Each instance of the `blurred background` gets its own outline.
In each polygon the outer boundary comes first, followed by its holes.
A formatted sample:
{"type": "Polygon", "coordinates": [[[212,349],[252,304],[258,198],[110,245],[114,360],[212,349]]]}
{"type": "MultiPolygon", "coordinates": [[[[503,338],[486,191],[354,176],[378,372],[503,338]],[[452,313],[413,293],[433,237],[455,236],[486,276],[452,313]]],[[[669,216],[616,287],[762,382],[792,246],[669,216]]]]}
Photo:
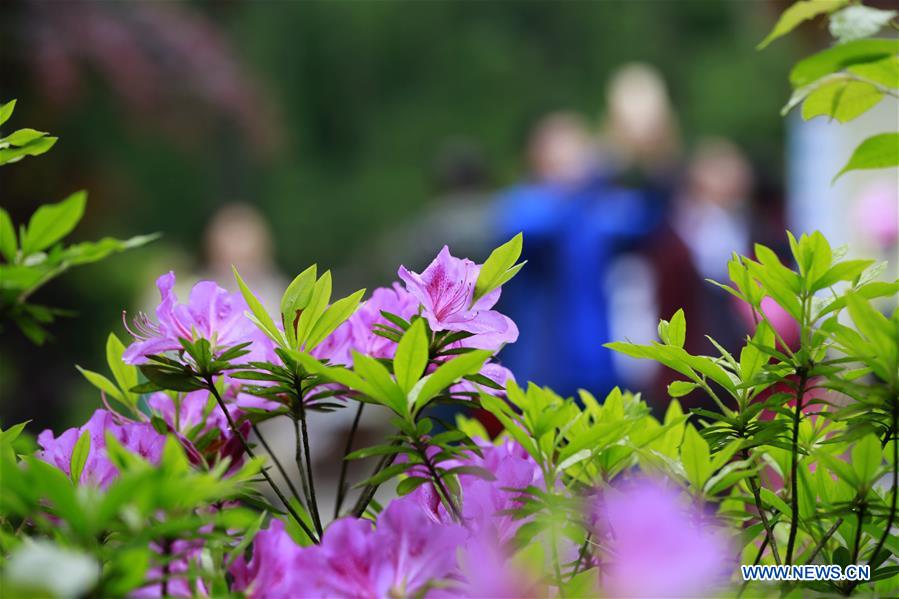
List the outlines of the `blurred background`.
{"type": "Polygon", "coordinates": [[[619,360],[600,347],[608,339],[653,339],[657,319],[686,308],[689,350],[710,351],[704,332],[733,348],[747,332],[747,317],[703,279],[724,279],[730,251],[748,253],[756,240],[782,250],[787,226],[797,233],[818,229],[862,255],[896,259],[896,173],[849,174],[832,187],[829,182],[861,137],[895,123],[896,106],[887,102],[847,127],[778,116],[790,93],[787,76],[794,62],[830,43],[825,29],[809,26],[760,53],[754,49],[787,3],[690,1],[504,2],[53,2],[9,0],[0,15],[0,99],[20,99],[10,126],[47,130],[61,138],[50,154],[3,168],[2,204],[19,223],[37,207],[83,187],[90,191],[86,216],[71,240],[161,232],[163,238],[145,247],[72,272],[43,289],[34,300],[74,310],[78,317],[57,321],[51,342],[37,349],[12,328],[0,335],[0,423],[32,419],[32,431],[76,425],[97,406],[96,394],[71,363],[105,373],[104,340],[111,329],[127,340],[120,314],[155,306],[155,277],[174,269],[184,290],[199,277],[211,277],[230,287],[232,262],[273,307],[285,282],[312,262],[334,270],[337,292],[390,284],[400,263],[421,270],[446,242],[455,255],[482,262],[494,245],[523,230],[528,267],[504,292],[500,307],[518,322],[522,338],[499,356],[521,381],[531,379],[568,394],[583,386],[601,395],[616,383],[640,390],[658,402],[669,379],[643,364],[619,360]]]}

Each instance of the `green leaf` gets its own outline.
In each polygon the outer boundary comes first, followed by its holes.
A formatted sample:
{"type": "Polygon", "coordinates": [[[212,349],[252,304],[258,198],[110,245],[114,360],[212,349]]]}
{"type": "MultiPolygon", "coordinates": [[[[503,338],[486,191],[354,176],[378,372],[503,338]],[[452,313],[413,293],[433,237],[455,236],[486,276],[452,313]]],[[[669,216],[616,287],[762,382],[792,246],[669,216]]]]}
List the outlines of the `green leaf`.
{"type": "Polygon", "coordinates": [[[17,147],[12,146],[6,147],[0,147],[0,165],[16,162],[27,156],[36,156],[44,153],[53,147],[58,138],[45,136],[38,138],[27,144],[17,147]]]}
{"type": "Polygon", "coordinates": [[[87,264],[101,260],[111,254],[142,246],[158,238],[159,234],[137,236],[124,240],[107,237],[95,242],[82,242],[68,246],[60,253],[60,259],[72,265],[87,264]]]}
{"type": "Polygon", "coordinates": [[[893,89],[899,88],[899,56],[890,56],[883,59],[871,62],[861,63],[851,66],[846,69],[850,73],[893,89]]]}
{"type": "Polygon", "coordinates": [[[803,0],[792,5],[783,12],[772,30],[757,46],[759,50],[763,49],[776,39],[790,32],[803,22],[814,18],[819,15],[832,12],[845,5],[848,0],[803,0]]]}
{"type": "Polygon", "coordinates": [[[108,395],[126,405],[130,405],[130,402],[126,401],[118,387],[107,378],[101,374],[81,368],[80,366],[75,365],[79,372],[93,385],[108,395]]]}
{"type": "Polygon", "coordinates": [[[480,299],[512,278],[521,268],[523,264],[515,265],[522,252],[522,234],[518,233],[509,241],[494,250],[481,267],[476,283],[472,301],[472,306],[480,299]]]}
{"type": "Polygon", "coordinates": [[[162,389],[168,390],[188,392],[204,388],[203,384],[196,380],[196,378],[185,372],[175,372],[164,367],[153,365],[140,365],[140,370],[148,380],[162,389]]]}
{"type": "Polygon", "coordinates": [[[835,79],[824,83],[816,87],[806,98],[802,107],[802,115],[805,120],[809,120],[817,116],[827,116],[841,123],[846,123],[856,118],[870,109],[880,102],[885,95],[873,85],[869,83],[851,80],[835,75],[835,79]]]}
{"type": "Polygon", "coordinates": [[[390,444],[392,445],[381,445],[363,448],[352,452],[346,455],[345,460],[352,460],[363,459],[374,456],[392,455],[400,453],[415,454],[413,449],[400,445],[390,444]]]}
{"type": "Polygon", "coordinates": [[[874,264],[874,260],[848,260],[836,264],[829,268],[822,276],[812,283],[811,288],[812,292],[832,286],[841,281],[854,281],[869,267],[874,264]]]}
{"type": "Polygon", "coordinates": [[[679,398],[689,394],[699,386],[695,383],[684,381],[674,381],[669,384],[667,390],[670,397],[675,398],[679,398]]]}
{"type": "Polygon", "coordinates": [[[241,277],[236,267],[232,266],[233,272],[241,293],[251,312],[251,318],[263,332],[264,332],[277,344],[282,345],[286,343],[283,333],[277,327],[275,323],[261,302],[252,292],[245,283],[241,277]]]}
{"type": "Polygon", "coordinates": [[[769,360],[769,356],[762,352],[760,348],[774,348],[774,331],[766,321],[761,321],[757,326],[755,333],[751,341],[745,345],[740,354],[740,373],[744,382],[750,382],[756,374],[760,372],[762,368],[769,360]]]}
{"type": "Polygon", "coordinates": [[[137,397],[131,397],[130,389],[137,385],[138,381],[138,374],[137,367],[124,363],[122,357],[125,350],[125,346],[114,333],[110,333],[107,339],[106,350],[106,356],[109,367],[120,389],[124,390],[123,397],[124,403],[132,405],[136,405],[137,397]]]}
{"type": "Polygon", "coordinates": [[[896,55],[899,51],[899,40],[883,39],[866,39],[853,41],[826,49],[802,60],[795,65],[790,74],[790,83],[795,88],[806,86],[824,76],[858,64],[874,62],[896,55]]]}
{"type": "Polygon", "coordinates": [[[835,181],[845,173],[852,170],[862,170],[894,167],[899,166],[899,133],[885,133],[872,136],[863,141],[854,151],[848,162],[837,174],[833,180],[835,181]]]}
{"type": "Polygon", "coordinates": [[[830,33],[842,43],[868,37],[877,33],[893,19],[899,12],[892,10],[883,10],[858,4],[846,7],[830,16],[829,23],[830,33]]]}
{"type": "Polygon", "coordinates": [[[74,484],[78,484],[81,478],[82,472],[90,453],[91,443],[90,431],[84,430],[79,437],[73,449],[70,461],[70,477],[74,484]]]}
{"type": "Polygon", "coordinates": [[[362,289],[351,295],[336,301],[324,311],[313,327],[306,341],[306,350],[310,350],[319,344],[339,326],[351,316],[357,308],[366,290],[362,289]]]}
{"type": "Polygon", "coordinates": [[[792,511],[787,503],[768,488],[762,487],[760,490],[760,494],[764,501],[775,508],[782,513],[788,518],[792,518],[792,511]]]}
{"type": "Polygon", "coordinates": [[[421,377],[428,362],[428,340],[423,319],[417,319],[405,333],[398,344],[393,362],[394,373],[398,383],[406,395],[421,377]]]}
{"type": "Polygon", "coordinates": [[[379,400],[399,415],[404,416],[407,412],[406,395],[393,379],[386,367],[377,360],[369,356],[353,351],[353,363],[356,373],[363,377],[370,386],[374,392],[373,398],[379,400]]]}
{"type": "Polygon", "coordinates": [[[687,478],[696,489],[701,490],[711,472],[709,447],[706,441],[692,425],[687,425],[684,434],[683,442],[681,446],[681,458],[687,478]]]}
{"type": "Polygon", "coordinates": [[[17,245],[15,229],[10,216],[6,210],[0,207],[0,253],[8,263],[13,263],[16,257],[17,249],[17,245]]]}
{"type": "Polygon", "coordinates": [[[305,309],[311,299],[313,288],[317,279],[317,265],[312,265],[295,277],[283,294],[280,306],[283,324],[290,347],[296,347],[296,326],[299,312],[305,309]]]}
{"type": "Polygon", "coordinates": [[[359,488],[369,485],[379,485],[388,480],[405,472],[410,466],[404,463],[394,464],[385,468],[371,477],[355,485],[358,489],[359,488]]]}
{"type": "Polygon", "coordinates": [[[398,496],[403,496],[410,493],[420,486],[429,482],[431,479],[420,477],[409,477],[397,483],[396,492],[398,496]]]}
{"type": "Polygon", "coordinates": [[[290,356],[303,366],[306,371],[319,374],[337,383],[370,397],[376,397],[377,393],[372,385],[367,382],[355,372],[342,367],[337,367],[325,366],[318,360],[309,354],[295,351],[291,351],[290,356]]]}
{"type": "Polygon", "coordinates": [[[4,104],[0,104],[0,125],[4,124],[11,116],[14,110],[17,101],[18,100],[14,99],[4,104]]]}
{"type": "Polygon", "coordinates": [[[882,448],[879,439],[874,435],[867,435],[857,442],[853,447],[851,451],[852,460],[851,464],[860,481],[864,485],[868,485],[873,483],[880,468],[883,458],[882,448]]]}
{"type": "Polygon", "coordinates": [[[0,142],[19,147],[24,146],[49,134],[48,133],[28,128],[24,128],[16,131],[0,140],[0,142]]]}
{"type": "Polygon", "coordinates": [[[668,344],[679,347],[683,347],[685,341],[686,329],[685,317],[683,309],[679,309],[671,318],[668,325],[668,344]]]}
{"type": "Polygon", "coordinates": [[[61,239],[73,230],[82,217],[86,202],[86,192],[80,190],[59,203],[43,205],[32,215],[22,241],[22,251],[26,255],[45,249],[61,239]]]}
{"type": "Polygon", "coordinates": [[[330,271],[326,271],[316,282],[313,287],[308,304],[300,315],[297,325],[297,344],[299,348],[307,341],[315,325],[328,306],[330,300],[332,289],[332,281],[330,271]]]}
{"type": "Polygon", "coordinates": [[[474,374],[480,371],[486,361],[492,356],[492,352],[487,350],[475,350],[466,354],[461,355],[442,364],[431,374],[424,378],[415,400],[416,409],[420,410],[436,395],[466,375],[474,374]]]}

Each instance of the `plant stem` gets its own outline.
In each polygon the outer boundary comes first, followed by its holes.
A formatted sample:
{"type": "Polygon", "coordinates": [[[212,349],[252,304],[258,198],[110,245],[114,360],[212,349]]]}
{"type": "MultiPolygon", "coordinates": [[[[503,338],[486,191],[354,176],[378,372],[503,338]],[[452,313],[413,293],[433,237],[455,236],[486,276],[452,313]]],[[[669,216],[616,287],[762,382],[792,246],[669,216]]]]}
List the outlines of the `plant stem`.
{"type": "Polygon", "coordinates": [[[857,513],[857,528],[853,544],[852,563],[857,563],[859,554],[861,537],[862,536],[863,522],[865,514],[865,507],[862,503],[857,513]]]}
{"type": "Polygon", "coordinates": [[[839,517],[833,525],[824,535],[817,545],[808,559],[807,563],[811,564],[820,551],[823,549],[827,542],[843,522],[843,518],[839,517]]]}
{"type": "Polygon", "coordinates": [[[792,513],[786,558],[787,565],[792,565],[792,557],[798,530],[799,518],[798,491],[798,470],[799,454],[798,445],[799,429],[802,411],[804,394],[807,381],[807,370],[803,367],[799,367],[799,382],[796,393],[796,403],[793,418],[793,424],[791,446],[791,509],[792,513]]]}
{"type": "Polygon", "coordinates": [[[565,598],[563,587],[561,569],[558,551],[557,542],[556,525],[553,523],[550,530],[551,536],[550,540],[551,544],[552,555],[554,571],[558,589],[559,597],[563,599],[565,598]]]}
{"type": "Polygon", "coordinates": [[[295,462],[300,475],[300,481],[304,496],[304,504],[311,517],[311,504],[312,502],[306,470],[306,466],[303,459],[301,436],[298,417],[294,417],[293,420],[295,439],[295,462]]]}
{"type": "Polygon", "coordinates": [[[895,519],[897,510],[897,487],[899,487],[899,396],[895,396],[892,414],[892,427],[891,434],[888,438],[892,437],[893,443],[892,478],[892,496],[889,514],[887,520],[884,530],[875,548],[874,552],[868,562],[868,565],[872,565],[877,559],[877,556],[883,547],[889,535],[895,519]]]}
{"type": "MultiPolygon", "coordinates": [[[[780,565],[781,561],[774,534],[773,528],[768,519],[761,499],[757,474],[749,478],[749,482],[754,498],[755,504],[760,516],[764,528],[766,532],[766,540],[771,546],[772,553],[775,559],[776,564],[780,565]]],[[[743,454],[745,461],[750,458],[748,450],[744,450],[743,454]]]]}
{"type": "Polygon", "coordinates": [[[348,469],[348,461],[346,458],[352,450],[355,435],[357,431],[361,418],[364,406],[364,402],[359,402],[358,406],[350,431],[348,435],[338,481],[337,495],[334,512],[334,519],[338,518],[346,493],[346,477],[348,469]]]}
{"type": "Polygon", "coordinates": [[[305,409],[301,396],[299,403],[300,417],[300,425],[302,429],[302,441],[303,453],[305,457],[306,468],[306,472],[308,479],[310,498],[310,504],[309,508],[317,531],[321,535],[323,530],[315,492],[314,479],[312,468],[312,463],[305,409]]]}
{"type": "Polygon", "coordinates": [[[165,539],[162,543],[163,564],[162,565],[162,576],[160,596],[165,597],[169,595],[168,588],[170,569],[169,556],[171,552],[171,541],[165,539]]]}
{"type": "MultiPolygon", "coordinates": [[[[213,395],[226,418],[232,431],[238,438],[244,450],[251,459],[255,459],[256,455],[252,450],[244,436],[236,425],[214,383],[211,376],[204,377],[207,387],[213,395]]],[[[263,466],[261,473],[267,482],[286,509],[300,527],[315,544],[319,542],[317,538],[294,509],[270,476],[263,466]]]]}
{"type": "Polygon", "coordinates": [[[310,490],[312,501],[312,509],[315,522],[320,534],[322,530],[321,520],[316,497],[310,447],[305,410],[301,401],[302,418],[301,424],[303,435],[303,442],[304,450],[307,466],[307,471],[309,480],[310,490]]]}
{"type": "Polygon", "coordinates": [[[435,487],[454,519],[459,523],[463,522],[462,514],[456,505],[453,499],[438,473],[436,468],[427,454],[427,446],[424,445],[417,441],[415,447],[419,454],[425,466],[432,478],[435,487]]]}
{"type": "Polygon", "coordinates": [[[579,552],[578,558],[575,564],[569,581],[573,579],[579,572],[581,567],[581,563],[584,562],[584,559],[587,555],[590,541],[592,536],[592,532],[588,532],[583,543],[579,552]]]}
{"type": "MultiPolygon", "coordinates": [[[[759,548],[759,550],[753,563],[753,565],[758,565],[760,562],[766,548],[769,543],[769,539],[773,539],[774,538],[767,535],[766,536],[759,548]]],[[[746,579],[743,583],[740,588],[736,596],[737,599],[740,599],[745,591],[749,584],[750,580],[746,579]]]]}
{"type": "MultiPolygon", "coordinates": [[[[353,516],[357,518],[362,517],[369,504],[372,500],[380,485],[369,484],[363,489],[354,506],[352,512],[353,516]]],[[[395,453],[390,455],[385,455],[378,463],[375,467],[370,477],[374,476],[392,464],[396,457],[395,453]]],[[[394,442],[397,446],[400,442],[394,442]]]]}
{"type": "Polygon", "coordinates": [[[294,484],[276,455],[272,450],[258,428],[256,424],[251,422],[251,428],[255,435],[271,458],[277,469],[285,481],[294,497],[299,501],[301,497],[294,484]]]}

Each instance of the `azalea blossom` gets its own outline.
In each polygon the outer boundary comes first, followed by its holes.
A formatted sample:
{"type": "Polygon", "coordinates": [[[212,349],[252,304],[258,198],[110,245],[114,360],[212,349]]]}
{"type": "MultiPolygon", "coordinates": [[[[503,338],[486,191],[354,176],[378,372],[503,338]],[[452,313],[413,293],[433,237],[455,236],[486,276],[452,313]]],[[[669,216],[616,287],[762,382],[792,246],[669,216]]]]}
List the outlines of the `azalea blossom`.
{"type": "Polygon", "coordinates": [[[433,262],[421,274],[412,272],[401,265],[397,274],[409,292],[423,307],[423,314],[433,331],[464,331],[474,335],[464,341],[467,347],[497,350],[504,344],[514,342],[518,337],[518,329],[514,322],[503,314],[491,309],[499,299],[501,290],[495,289],[473,303],[474,290],[481,266],[467,259],[460,259],[450,255],[449,248],[445,245],[433,262]]]}
{"type": "Polygon", "coordinates": [[[714,596],[728,580],[733,568],[733,551],[729,540],[707,516],[689,503],[677,491],[650,480],[640,480],[618,489],[605,492],[596,508],[598,539],[609,549],[603,560],[602,582],[608,595],[618,597],[691,597],[714,596]]]}
{"type": "MultiPolygon", "coordinates": [[[[483,469],[493,475],[493,481],[474,474],[459,474],[458,479],[461,490],[461,511],[464,523],[471,534],[486,534],[500,544],[511,540],[518,528],[529,520],[516,518],[509,512],[522,506],[522,491],[531,486],[542,486],[543,478],[539,466],[516,441],[508,440],[496,444],[478,439],[477,442],[482,455],[469,451],[464,459],[449,460],[440,464],[441,468],[449,469],[461,466],[475,466],[483,469]]],[[[446,524],[454,521],[431,484],[419,486],[411,495],[434,521],[446,524]]]]}
{"type": "Polygon", "coordinates": [[[533,573],[524,570],[513,563],[508,551],[501,547],[498,540],[490,537],[486,531],[475,540],[469,540],[460,556],[459,583],[431,594],[438,598],[460,598],[480,599],[486,597],[493,599],[516,599],[526,597],[540,597],[549,596],[546,589],[542,588],[533,573]]]}
{"type": "Polygon", "coordinates": [[[71,476],[70,466],[73,450],[78,440],[86,430],[90,437],[90,449],[79,480],[79,484],[90,484],[105,488],[118,476],[118,470],[109,459],[106,453],[106,433],[111,434],[126,448],[154,464],[160,461],[165,442],[165,436],[161,435],[148,423],[128,421],[110,411],[97,409],[86,424],[81,427],[68,429],[56,438],[51,430],[45,430],[39,434],[37,441],[41,449],[37,453],[38,458],[56,467],[71,476]]]}
{"type": "Polygon", "coordinates": [[[258,533],[253,545],[253,555],[249,562],[239,558],[232,569],[236,590],[245,592],[251,599],[293,597],[327,597],[384,598],[398,596],[414,596],[431,582],[446,578],[456,569],[456,551],[465,539],[465,531],[457,525],[442,525],[430,520],[414,502],[399,500],[392,502],[378,518],[376,528],[367,519],[343,518],[332,523],[325,532],[320,545],[302,548],[294,544],[279,521],[273,520],[268,530],[258,533]]]}
{"type": "Polygon", "coordinates": [[[180,339],[194,340],[198,338],[208,339],[215,348],[220,349],[247,342],[253,342],[246,360],[261,359],[267,355],[266,348],[271,346],[270,342],[246,316],[247,305],[239,293],[229,293],[212,281],[201,281],[192,288],[187,305],[179,303],[174,290],[175,276],[172,271],[157,278],[157,286],[162,300],[156,310],[156,323],[145,314],[139,314],[132,326],[128,327],[135,340],[124,352],[123,359],[127,364],[145,364],[148,356],[182,349],[180,339]]]}
{"type": "Polygon", "coordinates": [[[135,598],[172,597],[205,597],[209,595],[202,578],[195,575],[190,577],[189,572],[199,570],[203,547],[202,541],[177,539],[171,542],[166,551],[157,542],[151,545],[152,549],[164,559],[174,555],[179,556],[168,562],[165,572],[162,567],[156,566],[149,568],[146,575],[147,580],[157,580],[166,575],[165,592],[162,583],[155,583],[132,591],[128,596],[135,598]]]}
{"type": "Polygon", "coordinates": [[[383,316],[381,312],[388,312],[406,320],[410,319],[416,314],[419,304],[417,299],[398,283],[394,283],[392,287],[383,287],[374,290],[370,299],[365,302],[347,321],[350,329],[353,349],[376,358],[392,358],[396,349],[396,342],[375,333],[375,325],[395,326],[383,316]]]}
{"type": "Polygon", "coordinates": [[[479,374],[489,379],[504,388],[501,390],[482,385],[478,385],[470,381],[464,379],[452,387],[452,391],[457,392],[472,392],[476,393],[482,391],[495,395],[504,395],[504,390],[509,381],[515,381],[514,376],[510,370],[496,362],[489,361],[483,365],[479,374]]]}
{"type": "MultiPolygon", "coordinates": [[[[240,467],[244,453],[243,445],[238,437],[232,430],[226,417],[209,392],[205,390],[198,390],[183,395],[176,404],[172,397],[163,392],[154,393],[148,397],[147,402],[150,408],[160,416],[171,427],[187,450],[190,457],[195,460],[203,455],[209,458],[226,457],[231,459],[232,467],[240,467]],[[185,435],[192,433],[193,440],[209,435],[214,435],[213,440],[200,451],[185,435]]],[[[232,419],[236,422],[241,420],[242,412],[236,403],[231,402],[225,404],[232,419]]],[[[239,426],[241,433],[247,438],[251,427],[249,421],[242,421],[239,426]]],[[[228,389],[224,395],[226,399],[233,396],[233,387],[228,389]]]]}

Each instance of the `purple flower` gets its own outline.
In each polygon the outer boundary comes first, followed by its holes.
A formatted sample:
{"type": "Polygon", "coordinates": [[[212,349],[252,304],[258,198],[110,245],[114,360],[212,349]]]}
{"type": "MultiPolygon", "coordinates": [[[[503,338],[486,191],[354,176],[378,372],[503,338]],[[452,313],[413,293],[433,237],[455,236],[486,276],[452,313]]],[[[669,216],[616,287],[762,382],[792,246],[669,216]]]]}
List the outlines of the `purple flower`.
{"type": "MultiPolygon", "coordinates": [[[[179,399],[177,415],[175,410],[176,403],[167,393],[161,392],[154,393],[147,400],[149,407],[162,417],[186,448],[191,459],[196,461],[204,456],[209,460],[225,457],[231,458],[233,469],[241,466],[244,453],[243,445],[231,429],[227,419],[215,400],[208,391],[198,390],[184,395],[179,399]],[[215,435],[211,442],[205,445],[201,451],[194,445],[194,441],[209,435],[215,435]],[[218,433],[211,433],[217,429],[218,433]]],[[[246,438],[249,434],[251,426],[249,421],[241,421],[242,411],[235,403],[228,403],[227,408],[232,419],[237,423],[240,430],[246,438]]],[[[236,388],[232,387],[225,392],[225,399],[233,397],[232,393],[236,388]]]]}
{"type": "Polygon", "coordinates": [[[445,578],[456,570],[456,552],[465,539],[465,531],[457,525],[443,525],[433,522],[412,501],[394,500],[379,517],[375,529],[370,521],[351,518],[338,519],[328,527],[320,545],[303,548],[294,545],[279,522],[274,521],[268,530],[261,532],[255,539],[252,559],[247,563],[239,559],[232,571],[235,578],[235,590],[246,592],[250,598],[281,597],[346,597],[379,598],[395,596],[413,596],[430,582],[445,578]]]}
{"type": "Polygon", "coordinates": [[[396,349],[396,343],[382,336],[375,334],[374,330],[375,325],[395,326],[382,316],[381,311],[387,312],[408,320],[418,311],[419,301],[398,283],[394,283],[392,287],[375,289],[371,297],[352,315],[348,321],[351,332],[352,345],[355,350],[376,358],[392,358],[396,349]]]}
{"type": "Polygon", "coordinates": [[[234,580],[234,590],[243,591],[251,598],[274,597],[285,597],[293,595],[299,582],[295,576],[295,567],[303,552],[285,531],[284,525],[279,519],[272,519],[268,529],[259,532],[253,540],[253,558],[248,562],[241,555],[235,562],[231,570],[234,580]]]}
{"type": "Polygon", "coordinates": [[[532,573],[516,567],[511,563],[510,554],[498,545],[498,541],[485,532],[476,540],[469,541],[460,557],[460,573],[461,583],[435,594],[439,597],[453,598],[464,597],[474,599],[488,597],[493,599],[531,597],[541,597],[550,595],[546,589],[542,589],[532,573]]]}
{"type": "MultiPolygon", "coordinates": [[[[201,561],[203,546],[201,540],[173,540],[166,551],[157,543],[151,544],[151,548],[164,559],[169,559],[169,556],[178,556],[168,562],[166,569],[168,578],[164,594],[162,583],[156,583],[135,590],[129,593],[129,597],[138,598],[169,597],[204,597],[209,595],[203,580],[195,573],[202,568],[201,561]]],[[[159,579],[165,574],[162,566],[155,566],[147,569],[146,579],[159,579]]]]}
{"type": "Polygon", "coordinates": [[[500,297],[500,288],[490,292],[472,305],[475,286],[481,267],[470,260],[454,258],[445,245],[433,262],[420,274],[408,271],[404,266],[399,267],[398,275],[411,295],[424,307],[423,314],[433,331],[463,331],[472,333],[473,337],[466,339],[466,346],[484,349],[499,349],[503,344],[516,341],[519,331],[512,320],[492,309],[500,297]]]}
{"type": "Polygon", "coordinates": [[[684,501],[676,491],[650,480],[640,480],[620,489],[607,491],[595,508],[598,519],[597,532],[600,543],[608,548],[608,554],[604,556],[602,579],[605,590],[610,596],[631,597],[714,596],[727,581],[733,566],[734,551],[727,537],[699,510],[684,501]]]}
{"type": "Polygon", "coordinates": [[[123,359],[126,363],[135,364],[146,363],[147,356],[181,349],[180,339],[204,338],[210,341],[215,348],[224,348],[246,342],[253,342],[246,360],[263,359],[271,343],[245,315],[247,305],[239,293],[231,294],[211,281],[202,281],[196,284],[191,291],[188,304],[179,304],[174,291],[175,277],[173,271],[157,278],[157,285],[162,299],[156,310],[157,322],[152,322],[146,314],[140,313],[129,330],[136,340],[124,352],[123,359]]]}
{"type": "MultiPolygon", "coordinates": [[[[473,474],[463,474],[458,476],[462,498],[461,511],[465,525],[474,534],[485,534],[500,544],[510,541],[520,526],[529,520],[517,518],[507,512],[523,506],[521,492],[531,486],[543,487],[543,478],[539,467],[520,445],[508,439],[498,445],[478,440],[482,456],[470,451],[465,459],[443,462],[440,467],[447,469],[462,466],[476,466],[489,472],[495,477],[492,481],[473,474]]],[[[452,518],[439,498],[432,486],[428,484],[420,487],[411,495],[432,519],[441,523],[451,523],[452,518]]]]}
{"type": "Polygon", "coordinates": [[[38,458],[57,467],[70,476],[71,457],[76,443],[84,431],[88,431],[91,440],[89,453],[78,482],[82,484],[90,484],[105,488],[118,476],[118,471],[106,454],[106,434],[110,433],[126,448],[153,463],[158,463],[161,458],[166,436],[161,435],[148,423],[131,422],[107,410],[97,409],[84,427],[67,429],[57,439],[50,430],[45,430],[38,435],[38,443],[41,448],[37,453],[38,458]]]}
{"type": "MultiPolygon", "coordinates": [[[[484,364],[480,372],[480,374],[488,378],[504,388],[510,380],[515,381],[514,376],[510,370],[495,362],[490,361],[484,364]]],[[[504,396],[505,392],[491,387],[479,385],[467,380],[462,380],[451,388],[455,392],[462,392],[477,393],[482,390],[493,395],[500,395],[504,396]]]]}

